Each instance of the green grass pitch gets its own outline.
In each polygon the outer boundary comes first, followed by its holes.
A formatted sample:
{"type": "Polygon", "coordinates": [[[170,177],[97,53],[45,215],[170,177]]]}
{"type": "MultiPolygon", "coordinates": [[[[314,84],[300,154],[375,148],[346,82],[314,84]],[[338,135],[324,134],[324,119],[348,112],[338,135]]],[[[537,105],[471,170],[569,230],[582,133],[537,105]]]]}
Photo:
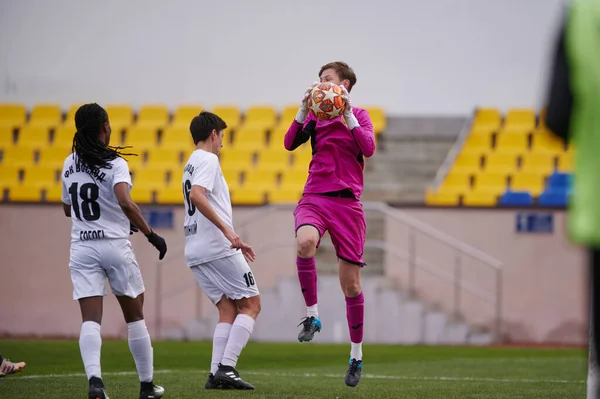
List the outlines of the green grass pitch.
{"type": "MultiPolygon", "coordinates": [[[[349,355],[349,345],[249,343],[238,362],[238,369],[242,377],[255,385],[256,391],[205,391],[203,387],[207,375],[211,354],[211,342],[153,342],[154,350],[155,382],[166,388],[165,398],[275,398],[279,399],[356,398],[450,399],[454,398],[527,399],[564,399],[585,397],[587,360],[585,350],[555,349],[482,348],[368,345],[363,348],[365,364],[361,383],[355,388],[346,387],[343,381],[349,355]]],[[[34,341],[0,340],[0,353],[12,360],[28,362],[23,372],[0,379],[0,398],[13,399],[37,398],[54,399],[87,398],[87,384],[76,341],[34,341]]],[[[104,341],[102,348],[102,370],[110,399],[138,398],[139,382],[126,341],[104,341]]]]}

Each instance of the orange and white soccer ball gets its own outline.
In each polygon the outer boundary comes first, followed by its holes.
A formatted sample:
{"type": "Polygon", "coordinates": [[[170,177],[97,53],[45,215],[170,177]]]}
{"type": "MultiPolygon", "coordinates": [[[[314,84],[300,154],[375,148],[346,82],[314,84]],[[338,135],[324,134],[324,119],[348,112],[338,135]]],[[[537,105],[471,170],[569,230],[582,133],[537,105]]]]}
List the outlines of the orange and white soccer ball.
{"type": "Polygon", "coordinates": [[[328,82],[323,82],[314,87],[308,98],[308,107],[310,111],[317,119],[324,120],[330,120],[338,117],[343,114],[345,107],[342,88],[335,84],[328,82]]]}

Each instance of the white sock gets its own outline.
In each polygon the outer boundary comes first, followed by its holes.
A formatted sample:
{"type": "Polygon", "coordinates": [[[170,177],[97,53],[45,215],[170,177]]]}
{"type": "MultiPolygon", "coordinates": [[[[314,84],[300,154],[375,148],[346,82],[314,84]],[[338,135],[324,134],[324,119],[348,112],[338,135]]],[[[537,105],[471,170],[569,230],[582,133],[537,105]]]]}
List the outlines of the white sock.
{"type": "Polygon", "coordinates": [[[100,332],[101,328],[100,324],[92,321],[87,321],[82,323],[79,342],[80,350],[86,373],[88,380],[92,377],[101,378],[101,371],[100,362],[102,341],[100,332]]]}
{"type": "Polygon", "coordinates": [[[309,317],[313,316],[316,318],[318,318],[318,306],[316,303],[315,305],[309,306],[306,307],[306,313],[307,317],[309,317]]]}
{"type": "Polygon", "coordinates": [[[144,320],[140,320],[135,322],[127,323],[128,333],[128,339],[129,347],[135,362],[139,377],[141,382],[151,382],[153,379],[153,350],[150,337],[144,320]]]}
{"type": "Polygon", "coordinates": [[[231,328],[228,340],[221,363],[225,366],[235,367],[242,350],[246,345],[252,333],[255,321],[252,317],[244,314],[238,314],[231,328]]]}
{"type": "Polygon", "coordinates": [[[213,338],[212,356],[210,373],[215,374],[218,369],[218,364],[222,362],[224,353],[228,340],[232,326],[232,324],[226,323],[218,323],[215,328],[213,338]]]}
{"type": "Polygon", "coordinates": [[[351,353],[350,357],[357,360],[362,360],[362,343],[351,343],[351,353]]]}

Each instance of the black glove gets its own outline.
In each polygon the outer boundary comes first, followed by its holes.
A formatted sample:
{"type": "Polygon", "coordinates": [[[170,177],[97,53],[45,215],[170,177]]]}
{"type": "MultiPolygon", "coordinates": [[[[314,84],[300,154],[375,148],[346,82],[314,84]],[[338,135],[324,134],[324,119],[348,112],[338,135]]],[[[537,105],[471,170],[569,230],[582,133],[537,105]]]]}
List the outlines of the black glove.
{"type": "Polygon", "coordinates": [[[135,233],[140,231],[139,230],[134,224],[130,222],[130,235],[131,235],[135,233]]]}
{"type": "Polygon", "coordinates": [[[147,237],[149,242],[159,251],[159,258],[161,261],[164,257],[167,251],[167,245],[165,240],[154,232],[152,230],[151,233],[145,236],[147,237]]]}

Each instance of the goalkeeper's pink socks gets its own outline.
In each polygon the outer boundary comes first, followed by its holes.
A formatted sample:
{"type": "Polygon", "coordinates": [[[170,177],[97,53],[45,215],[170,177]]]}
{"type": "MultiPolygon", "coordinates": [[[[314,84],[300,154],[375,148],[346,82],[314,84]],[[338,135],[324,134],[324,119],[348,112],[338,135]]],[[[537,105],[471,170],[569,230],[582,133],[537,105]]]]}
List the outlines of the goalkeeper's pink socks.
{"type": "Polygon", "coordinates": [[[304,297],[307,308],[309,308],[317,304],[317,277],[316,266],[314,257],[308,258],[303,258],[297,257],[297,261],[296,261],[300,286],[304,297]]]}
{"type": "Polygon", "coordinates": [[[364,311],[364,297],[362,291],[357,297],[346,297],[346,307],[347,319],[351,342],[357,344],[362,343],[363,337],[364,311]]]}

